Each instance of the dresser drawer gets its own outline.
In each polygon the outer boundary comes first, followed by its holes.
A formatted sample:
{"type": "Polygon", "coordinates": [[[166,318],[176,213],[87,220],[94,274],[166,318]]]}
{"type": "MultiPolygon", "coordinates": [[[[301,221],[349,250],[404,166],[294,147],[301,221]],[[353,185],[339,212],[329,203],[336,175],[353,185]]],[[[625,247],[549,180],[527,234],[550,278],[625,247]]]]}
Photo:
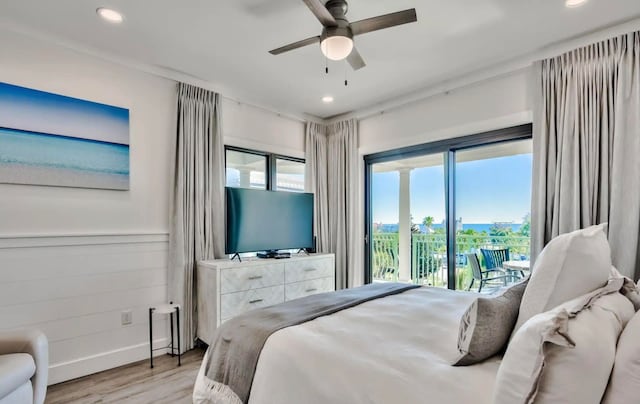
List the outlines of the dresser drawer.
{"type": "Polygon", "coordinates": [[[257,308],[264,307],[284,302],[284,286],[280,285],[279,286],[256,289],[222,295],[221,298],[221,320],[223,321],[241,314],[247,311],[257,308]]]}
{"type": "Polygon", "coordinates": [[[235,268],[225,268],[220,271],[220,286],[221,294],[225,294],[278,285],[282,285],[284,278],[284,263],[256,266],[251,266],[235,268]]]}
{"type": "Polygon", "coordinates": [[[322,258],[324,259],[312,259],[289,262],[285,264],[285,283],[298,282],[312,279],[316,279],[328,277],[333,277],[335,272],[334,268],[333,259],[322,258]]]}
{"type": "Polygon", "coordinates": [[[334,291],[335,289],[335,285],[334,276],[325,278],[315,279],[300,282],[290,283],[285,285],[285,298],[287,301],[320,293],[334,291]]]}

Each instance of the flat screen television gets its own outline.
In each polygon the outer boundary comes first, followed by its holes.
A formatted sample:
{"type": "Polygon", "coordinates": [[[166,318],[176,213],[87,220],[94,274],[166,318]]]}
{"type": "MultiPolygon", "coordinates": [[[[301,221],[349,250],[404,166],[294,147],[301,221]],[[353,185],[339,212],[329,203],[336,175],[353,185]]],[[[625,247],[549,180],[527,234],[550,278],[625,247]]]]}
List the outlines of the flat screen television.
{"type": "Polygon", "coordinates": [[[225,250],[226,254],[232,254],[264,251],[273,253],[278,250],[293,249],[310,249],[314,247],[313,225],[313,210],[314,200],[313,194],[271,191],[240,188],[226,187],[226,243],[225,250]]]}

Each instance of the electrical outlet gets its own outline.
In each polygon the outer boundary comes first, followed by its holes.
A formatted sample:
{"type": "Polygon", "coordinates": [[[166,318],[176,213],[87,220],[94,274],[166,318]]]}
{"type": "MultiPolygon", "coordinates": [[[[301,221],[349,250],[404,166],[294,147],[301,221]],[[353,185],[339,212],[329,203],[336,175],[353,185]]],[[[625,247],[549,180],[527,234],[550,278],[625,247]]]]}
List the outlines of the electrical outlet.
{"type": "Polygon", "coordinates": [[[121,324],[124,325],[128,325],[132,324],[132,312],[131,310],[121,311],[121,324]]]}

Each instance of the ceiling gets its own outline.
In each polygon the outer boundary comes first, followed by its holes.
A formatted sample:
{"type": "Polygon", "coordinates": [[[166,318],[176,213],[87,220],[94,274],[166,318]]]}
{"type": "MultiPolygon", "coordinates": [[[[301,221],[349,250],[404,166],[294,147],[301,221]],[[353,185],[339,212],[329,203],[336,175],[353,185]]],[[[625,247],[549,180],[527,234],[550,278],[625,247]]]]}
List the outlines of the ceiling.
{"type": "Polygon", "coordinates": [[[224,95],[291,114],[306,113],[323,118],[361,109],[485,68],[534,52],[550,44],[640,17],[640,0],[589,0],[582,8],[566,9],[562,0],[350,0],[348,18],[353,21],[413,7],[417,8],[418,22],[356,37],[355,43],[368,65],[355,73],[343,62],[331,62],[329,76],[324,73],[325,61],[318,46],[311,46],[273,57],[267,51],[285,44],[319,34],[322,27],[301,0],[55,0],[5,0],[0,3],[0,22],[10,23],[69,42],[141,63],[185,73],[208,82],[224,95]],[[122,25],[111,25],[96,17],[95,9],[102,5],[122,11],[126,19],[122,25]],[[336,100],[331,104],[323,104],[321,97],[331,94],[336,100]],[[344,86],[345,73],[349,81],[348,87],[344,86]]]}

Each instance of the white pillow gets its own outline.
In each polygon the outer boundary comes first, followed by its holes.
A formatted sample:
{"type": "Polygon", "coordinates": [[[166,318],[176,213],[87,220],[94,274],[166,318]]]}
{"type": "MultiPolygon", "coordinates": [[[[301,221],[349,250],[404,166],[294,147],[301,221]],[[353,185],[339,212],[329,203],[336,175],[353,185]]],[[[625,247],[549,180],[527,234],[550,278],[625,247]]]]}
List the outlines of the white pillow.
{"type": "Polygon", "coordinates": [[[522,299],[514,333],[530,318],[540,313],[545,312],[561,304],[602,287],[607,283],[612,265],[610,248],[606,235],[607,223],[561,235],[550,241],[537,258],[533,268],[530,280],[522,299]]]}
{"type": "Polygon", "coordinates": [[[618,343],[614,367],[606,394],[603,403],[608,404],[622,404],[638,402],[640,399],[640,312],[638,312],[626,326],[621,335],[618,343]]]}
{"type": "Polygon", "coordinates": [[[507,404],[530,403],[542,404],[561,403],[599,404],[604,395],[614,362],[617,340],[625,325],[634,314],[633,304],[618,291],[622,286],[622,279],[612,279],[605,287],[566,303],[550,311],[536,315],[524,324],[510,342],[498,372],[494,394],[494,404],[507,404]]]}

